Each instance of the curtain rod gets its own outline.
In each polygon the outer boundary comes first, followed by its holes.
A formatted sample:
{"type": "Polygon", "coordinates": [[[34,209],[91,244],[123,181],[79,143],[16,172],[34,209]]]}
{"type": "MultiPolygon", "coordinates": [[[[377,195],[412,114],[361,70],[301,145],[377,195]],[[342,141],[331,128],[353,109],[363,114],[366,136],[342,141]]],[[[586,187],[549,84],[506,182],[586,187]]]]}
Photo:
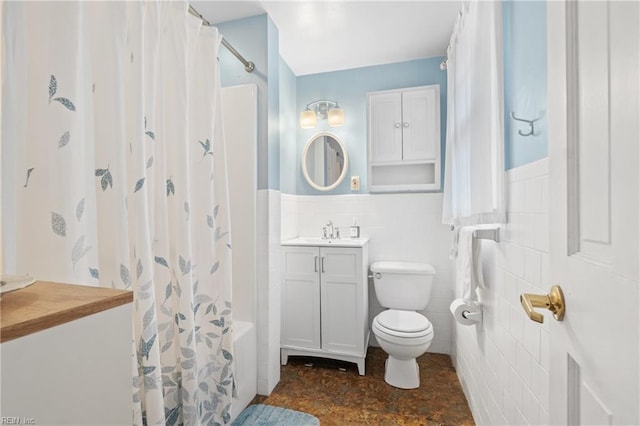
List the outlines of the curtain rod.
{"type": "MultiPolygon", "coordinates": [[[[223,37],[221,42],[239,61],[243,63],[246,72],[251,73],[255,68],[255,64],[251,61],[247,61],[227,40],[223,37]]],[[[189,6],[189,12],[193,15],[201,19],[204,26],[212,26],[190,3],[189,6]]]]}

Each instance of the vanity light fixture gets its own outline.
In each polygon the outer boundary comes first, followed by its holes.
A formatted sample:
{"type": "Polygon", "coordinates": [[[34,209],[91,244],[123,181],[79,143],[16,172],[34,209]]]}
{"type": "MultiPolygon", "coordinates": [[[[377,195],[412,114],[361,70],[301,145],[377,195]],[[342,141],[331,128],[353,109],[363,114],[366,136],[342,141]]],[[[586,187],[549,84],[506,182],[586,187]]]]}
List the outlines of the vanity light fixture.
{"type": "Polygon", "coordinates": [[[327,119],[329,126],[334,127],[338,127],[345,124],[344,110],[340,108],[337,102],[328,100],[319,100],[307,104],[304,111],[303,110],[300,116],[300,126],[304,129],[310,129],[316,127],[317,123],[317,118],[327,119]]]}

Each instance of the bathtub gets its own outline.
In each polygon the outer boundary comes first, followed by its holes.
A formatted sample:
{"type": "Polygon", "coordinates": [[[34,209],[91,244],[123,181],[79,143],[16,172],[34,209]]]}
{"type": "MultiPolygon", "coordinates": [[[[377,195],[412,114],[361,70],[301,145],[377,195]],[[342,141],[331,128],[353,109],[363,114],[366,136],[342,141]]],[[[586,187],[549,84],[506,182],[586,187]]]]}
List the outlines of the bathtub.
{"type": "Polygon", "coordinates": [[[257,328],[256,324],[257,302],[256,294],[257,290],[257,215],[256,161],[257,137],[257,86],[252,84],[222,88],[222,120],[225,133],[225,148],[227,159],[229,194],[230,221],[233,251],[232,264],[233,334],[234,363],[237,397],[232,400],[231,415],[232,421],[250,403],[257,393],[257,328]]]}
{"type": "Polygon", "coordinates": [[[251,401],[257,395],[257,337],[255,324],[251,322],[234,320],[233,325],[233,337],[235,365],[234,370],[236,385],[237,397],[233,398],[231,409],[231,421],[233,421],[238,415],[251,401]]]}

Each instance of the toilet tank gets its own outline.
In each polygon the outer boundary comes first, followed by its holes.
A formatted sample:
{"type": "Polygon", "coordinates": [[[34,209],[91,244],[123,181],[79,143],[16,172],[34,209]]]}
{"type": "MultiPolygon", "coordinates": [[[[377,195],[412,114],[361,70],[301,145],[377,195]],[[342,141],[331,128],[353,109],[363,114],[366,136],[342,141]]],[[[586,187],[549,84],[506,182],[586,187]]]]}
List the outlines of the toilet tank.
{"type": "Polygon", "coordinates": [[[429,302],[435,273],[434,267],[425,263],[381,261],[373,263],[370,267],[373,277],[374,287],[377,298],[382,307],[407,310],[423,310],[429,302]]]}

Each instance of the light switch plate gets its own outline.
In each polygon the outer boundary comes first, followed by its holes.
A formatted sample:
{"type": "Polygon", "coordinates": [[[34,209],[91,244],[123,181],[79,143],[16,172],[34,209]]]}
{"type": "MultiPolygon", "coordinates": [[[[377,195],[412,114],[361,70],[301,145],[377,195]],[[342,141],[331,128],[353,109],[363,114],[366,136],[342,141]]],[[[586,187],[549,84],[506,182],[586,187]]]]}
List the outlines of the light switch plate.
{"type": "Polygon", "coordinates": [[[360,190],[360,180],[359,176],[352,176],[350,182],[350,187],[352,191],[356,191],[360,190]]]}

